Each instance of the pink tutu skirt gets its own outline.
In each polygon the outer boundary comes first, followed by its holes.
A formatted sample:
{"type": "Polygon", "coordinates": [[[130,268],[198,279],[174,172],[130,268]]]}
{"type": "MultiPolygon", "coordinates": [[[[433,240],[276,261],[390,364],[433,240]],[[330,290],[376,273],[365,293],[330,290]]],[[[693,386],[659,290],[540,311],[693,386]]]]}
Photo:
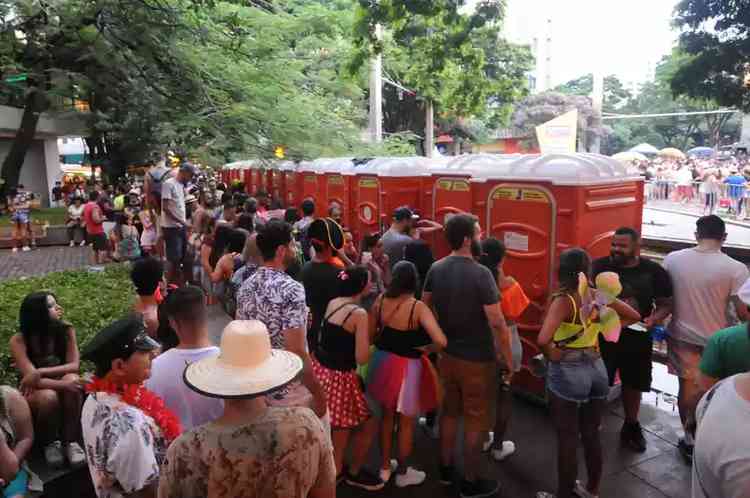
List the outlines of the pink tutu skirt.
{"type": "Polygon", "coordinates": [[[386,408],[411,417],[434,410],[440,405],[441,391],[436,371],[426,355],[416,358],[409,358],[397,355],[386,351],[376,350],[371,357],[368,373],[367,389],[369,394],[386,408]]]}
{"type": "Polygon", "coordinates": [[[312,361],[313,371],[327,398],[327,405],[330,415],[332,429],[351,429],[360,425],[368,419],[371,415],[367,402],[363,392],[360,378],[354,370],[348,371],[342,371],[330,369],[321,364],[313,356],[312,361]]]}

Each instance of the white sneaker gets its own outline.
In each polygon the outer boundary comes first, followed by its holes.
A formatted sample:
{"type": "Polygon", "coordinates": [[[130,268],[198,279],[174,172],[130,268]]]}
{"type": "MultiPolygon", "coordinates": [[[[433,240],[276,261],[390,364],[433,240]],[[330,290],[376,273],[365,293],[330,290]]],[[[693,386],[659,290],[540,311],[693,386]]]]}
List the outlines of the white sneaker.
{"type": "Polygon", "coordinates": [[[23,252],[27,252],[31,250],[32,249],[28,246],[24,246],[22,249],[23,252]]]}
{"type": "Polygon", "coordinates": [[[67,445],[66,452],[66,456],[71,467],[76,467],[84,465],[86,462],[86,457],[84,452],[77,442],[72,442],[67,445]]]}
{"type": "Polygon", "coordinates": [[[395,479],[395,483],[398,488],[403,488],[408,486],[419,485],[423,483],[426,479],[426,473],[422,471],[417,470],[409,466],[404,474],[397,473],[395,479]]]}
{"type": "Polygon", "coordinates": [[[18,247],[13,246],[15,247],[12,248],[12,252],[15,253],[19,252],[18,251],[18,247]]]}
{"type": "Polygon", "coordinates": [[[555,494],[543,491],[540,491],[536,493],[536,498],[556,498],[556,496],[555,494]]]}
{"type": "Polygon", "coordinates": [[[50,467],[54,468],[58,468],[64,466],[64,457],[62,451],[62,443],[59,441],[54,441],[46,446],[44,449],[44,454],[46,462],[50,467]]]}
{"type": "Polygon", "coordinates": [[[598,495],[595,495],[588,491],[581,481],[577,480],[574,488],[573,493],[580,498],[598,498],[598,495]]]}
{"type": "Polygon", "coordinates": [[[398,467],[398,463],[396,459],[390,459],[390,469],[380,469],[379,476],[384,483],[387,483],[390,479],[392,474],[396,469],[398,467]]]}
{"type": "Polygon", "coordinates": [[[483,443],[482,450],[484,452],[488,452],[494,442],[494,432],[490,431],[489,433],[488,431],[488,440],[483,443]]]}
{"type": "Polygon", "coordinates": [[[501,449],[492,449],[491,454],[493,458],[497,461],[502,461],[511,455],[516,451],[516,447],[513,441],[503,441],[501,449]]]}
{"type": "Polygon", "coordinates": [[[86,245],[86,241],[84,240],[82,240],[79,245],[80,247],[84,247],[86,245]]]}
{"type": "Polygon", "coordinates": [[[71,240],[69,243],[69,247],[74,247],[75,243],[75,242],[71,240]]]}

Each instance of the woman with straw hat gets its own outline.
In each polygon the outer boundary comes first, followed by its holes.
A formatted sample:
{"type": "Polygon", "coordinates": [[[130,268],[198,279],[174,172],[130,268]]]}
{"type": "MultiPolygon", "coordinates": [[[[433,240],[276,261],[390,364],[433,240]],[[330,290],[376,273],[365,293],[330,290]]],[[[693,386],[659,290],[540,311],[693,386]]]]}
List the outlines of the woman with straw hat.
{"type": "Polygon", "coordinates": [[[176,440],[169,448],[159,484],[159,497],[166,498],[212,496],[254,498],[327,498],[335,495],[335,473],[332,445],[320,421],[310,409],[301,407],[285,408],[267,406],[265,395],[283,387],[299,376],[302,370],[302,359],[293,353],[271,348],[270,337],[264,324],[255,320],[242,321],[236,320],[229,323],[223,330],[219,354],[195,362],[186,367],[184,380],[188,387],[203,395],[224,399],[224,413],[219,419],[193,429],[176,440]]]}

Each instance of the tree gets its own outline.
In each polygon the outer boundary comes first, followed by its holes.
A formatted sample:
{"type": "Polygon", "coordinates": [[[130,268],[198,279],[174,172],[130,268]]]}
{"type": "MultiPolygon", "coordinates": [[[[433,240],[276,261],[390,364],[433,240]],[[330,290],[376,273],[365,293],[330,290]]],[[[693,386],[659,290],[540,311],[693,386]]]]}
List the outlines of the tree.
{"type": "Polygon", "coordinates": [[[460,12],[464,2],[412,2],[404,0],[388,0],[376,2],[360,0],[355,22],[355,53],[349,68],[358,72],[373,54],[379,52],[383,54],[385,76],[414,92],[413,93],[388,85],[383,89],[385,131],[410,131],[422,135],[424,128],[424,102],[428,100],[434,104],[438,121],[444,129],[459,129],[466,118],[485,119],[492,127],[507,123],[509,104],[527,94],[527,73],[531,68],[532,58],[529,48],[509,43],[500,37],[500,25],[503,3],[496,0],[480,2],[471,15],[460,12]],[[378,40],[373,34],[376,23],[386,27],[384,38],[378,40]]]}
{"type": "Polygon", "coordinates": [[[685,59],[671,78],[671,88],[677,94],[715,102],[718,106],[735,107],[750,112],[750,89],[748,85],[748,70],[750,62],[750,20],[746,3],[727,0],[706,1],[702,0],[680,0],[675,9],[675,25],[682,30],[679,41],[680,50],[685,53],[685,59]]]}
{"type": "Polygon", "coordinates": [[[536,126],[540,125],[563,114],[572,110],[578,110],[578,138],[581,148],[585,149],[595,135],[604,136],[606,129],[595,129],[593,118],[593,110],[590,98],[576,95],[567,95],[556,92],[543,92],[529,96],[516,104],[511,118],[513,126],[525,132],[533,146],[538,146],[535,131],[536,126]]]}
{"type": "MultiPolygon", "coordinates": [[[[606,112],[615,112],[629,101],[633,97],[630,91],[626,89],[617,76],[613,75],[609,75],[604,78],[603,110],[606,112]]],[[[553,91],[569,95],[591,96],[593,89],[593,74],[587,74],[565,83],[554,88],[553,91]]]]}

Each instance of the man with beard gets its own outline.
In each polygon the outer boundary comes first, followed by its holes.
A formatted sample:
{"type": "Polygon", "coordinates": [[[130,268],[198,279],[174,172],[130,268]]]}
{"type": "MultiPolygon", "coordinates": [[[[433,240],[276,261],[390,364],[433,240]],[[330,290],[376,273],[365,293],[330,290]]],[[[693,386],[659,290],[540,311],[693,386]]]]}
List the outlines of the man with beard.
{"type": "Polygon", "coordinates": [[[409,207],[405,206],[401,206],[394,211],[392,224],[389,229],[382,235],[381,239],[386,254],[388,255],[391,268],[398,262],[404,259],[404,248],[413,240],[409,235],[409,230],[412,224],[417,217],[409,207]]]}
{"type": "Polygon", "coordinates": [[[313,372],[306,342],[307,305],[304,286],[286,273],[287,268],[297,260],[296,243],[293,238],[291,225],[281,220],[272,219],[259,229],[256,239],[256,244],[263,258],[263,264],[242,285],[237,294],[237,320],[257,320],[266,325],[273,348],[293,352],[303,359],[303,368],[301,381],[295,381],[266,397],[270,406],[304,406],[312,409],[322,419],[327,412],[325,395],[313,372]]]}
{"type": "MultiPolygon", "coordinates": [[[[671,280],[668,273],[657,263],[640,257],[640,236],[633,228],[624,227],[616,230],[612,240],[611,255],[594,261],[592,268],[593,278],[604,272],[614,272],[619,275],[623,288],[620,298],[639,312],[645,325],[649,328],[662,322],[670,314],[673,293],[671,280]]],[[[607,369],[611,386],[619,369],[622,386],[622,397],[625,419],[621,432],[621,443],[637,452],[645,452],[646,443],[638,418],[642,392],[650,392],[652,379],[652,343],[650,335],[642,326],[634,325],[623,329],[617,343],[611,343],[604,340],[600,341],[601,353],[607,369]]]]}
{"type": "MultiPolygon", "coordinates": [[[[464,498],[490,496],[498,491],[498,481],[479,478],[478,474],[483,436],[494,427],[494,410],[498,388],[498,360],[503,359],[506,365],[512,365],[511,336],[501,309],[500,294],[491,271],[476,261],[481,254],[480,227],[476,217],[466,214],[460,214],[451,218],[445,225],[445,236],[452,250],[451,254],[434,264],[427,274],[422,300],[435,310],[440,325],[448,339],[448,344],[439,360],[439,374],[445,391],[441,413],[440,428],[441,446],[440,479],[443,484],[450,485],[454,483],[453,453],[455,446],[459,417],[464,416],[464,476],[460,483],[460,494],[464,498]]],[[[503,380],[510,382],[511,373],[503,380]]]]}

